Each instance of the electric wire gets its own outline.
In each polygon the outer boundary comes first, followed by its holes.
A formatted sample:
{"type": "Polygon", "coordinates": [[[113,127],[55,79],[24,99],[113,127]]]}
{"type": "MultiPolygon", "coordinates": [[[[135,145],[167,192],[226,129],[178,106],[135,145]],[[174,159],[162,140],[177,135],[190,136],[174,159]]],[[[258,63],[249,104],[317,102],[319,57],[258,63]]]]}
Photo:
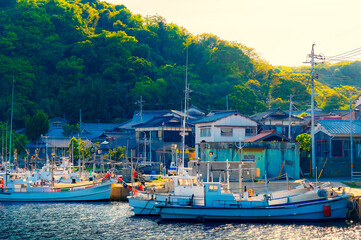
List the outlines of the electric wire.
{"type": "Polygon", "coordinates": [[[353,57],[361,55],[361,47],[354,49],[346,52],[331,56],[329,56],[325,57],[325,60],[330,61],[351,61],[360,60],[361,58],[355,58],[353,57]]]}

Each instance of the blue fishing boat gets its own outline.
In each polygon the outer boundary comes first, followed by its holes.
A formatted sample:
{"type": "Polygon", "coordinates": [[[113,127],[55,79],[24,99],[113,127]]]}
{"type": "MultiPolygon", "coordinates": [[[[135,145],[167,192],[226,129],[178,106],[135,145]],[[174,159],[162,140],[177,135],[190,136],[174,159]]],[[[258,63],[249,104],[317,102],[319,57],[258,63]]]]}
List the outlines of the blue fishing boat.
{"type": "Polygon", "coordinates": [[[177,220],[181,219],[188,220],[259,220],[328,220],[345,219],[346,217],[350,195],[344,193],[338,194],[330,188],[316,188],[304,194],[290,195],[284,195],[278,198],[272,198],[268,193],[261,196],[243,198],[239,198],[234,194],[226,190],[223,190],[220,183],[203,183],[205,187],[204,204],[202,205],[190,204],[187,206],[176,204],[171,204],[166,202],[156,205],[163,220],[177,220]]]}

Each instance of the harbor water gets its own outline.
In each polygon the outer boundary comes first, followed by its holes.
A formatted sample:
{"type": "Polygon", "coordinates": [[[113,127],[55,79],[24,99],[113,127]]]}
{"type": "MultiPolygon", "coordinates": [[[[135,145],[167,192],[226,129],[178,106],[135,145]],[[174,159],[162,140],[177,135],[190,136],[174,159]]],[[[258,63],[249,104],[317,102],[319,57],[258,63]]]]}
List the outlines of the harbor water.
{"type": "Polygon", "coordinates": [[[261,223],[227,222],[196,223],[188,222],[159,222],[157,217],[135,217],[127,202],[99,202],[97,203],[0,203],[0,239],[117,239],[361,239],[361,224],[348,225],[344,222],[306,223],[261,223]]]}

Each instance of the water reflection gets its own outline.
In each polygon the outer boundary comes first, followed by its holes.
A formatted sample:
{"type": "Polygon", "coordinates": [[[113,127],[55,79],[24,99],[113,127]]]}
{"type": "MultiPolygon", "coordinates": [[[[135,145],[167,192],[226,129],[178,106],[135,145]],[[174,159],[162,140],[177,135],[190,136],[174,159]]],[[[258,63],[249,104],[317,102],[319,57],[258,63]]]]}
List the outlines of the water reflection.
{"type": "Polygon", "coordinates": [[[0,204],[0,239],[117,239],[360,239],[361,228],[359,224],[349,226],[342,222],[310,223],[267,223],[227,222],[193,223],[186,222],[182,223],[172,222],[158,224],[158,219],[154,217],[139,218],[134,216],[127,203],[112,202],[108,203],[102,202],[100,203],[6,203],[0,204]]]}

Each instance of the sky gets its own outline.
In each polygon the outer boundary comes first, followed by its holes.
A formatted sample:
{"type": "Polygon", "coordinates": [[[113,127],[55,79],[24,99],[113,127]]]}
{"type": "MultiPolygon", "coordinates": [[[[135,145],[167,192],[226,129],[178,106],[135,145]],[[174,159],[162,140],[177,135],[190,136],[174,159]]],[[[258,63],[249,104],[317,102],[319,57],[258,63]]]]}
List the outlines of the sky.
{"type": "Polygon", "coordinates": [[[208,33],[213,34],[224,40],[237,42],[254,49],[261,57],[272,65],[297,66],[305,65],[313,44],[315,44],[315,54],[322,54],[326,56],[333,56],[361,47],[361,1],[357,0],[220,0],[106,0],[106,2],[125,5],[133,14],[139,14],[145,16],[159,15],[165,18],[167,23],[173,23],[186,29],[193,35],[208,33]]]}

